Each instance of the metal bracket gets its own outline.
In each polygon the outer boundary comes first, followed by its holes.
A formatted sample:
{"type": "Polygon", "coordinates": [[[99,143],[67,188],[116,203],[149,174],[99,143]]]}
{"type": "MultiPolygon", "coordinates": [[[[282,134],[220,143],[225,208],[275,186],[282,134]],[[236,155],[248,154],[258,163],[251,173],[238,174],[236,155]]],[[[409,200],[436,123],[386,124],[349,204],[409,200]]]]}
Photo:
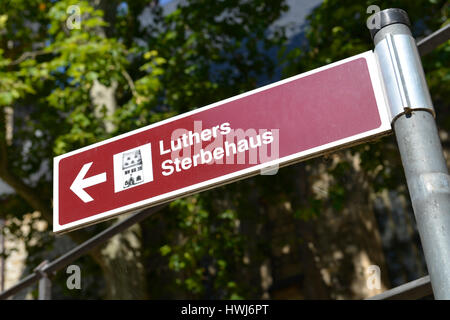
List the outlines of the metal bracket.
{"type": "Polygon", "coordinates": [[[42,261],[38,266],[36,266],[33,270],[33,271],[38,273],[44,276],[45,275],[47,275],[47,273],[43,271],[43,268],[50,262],[47,260],[42,261]]]}
{"type": "Polygon", "coordinates": [[[411,35],[405,34],[395,34],[395,28],[402,27],[399,23],[385,28],[393,28],[392,32],[385,33],[380,41],[376,44],[374,52],[377,58],[381,73],[388,102],[391,122],[395,121],[399,116],[405,113],[409,113],[415,110],[425,110],[431,112],[435,118],[435,112],[427,86],[417,47],[414,39],[411,35]]]}

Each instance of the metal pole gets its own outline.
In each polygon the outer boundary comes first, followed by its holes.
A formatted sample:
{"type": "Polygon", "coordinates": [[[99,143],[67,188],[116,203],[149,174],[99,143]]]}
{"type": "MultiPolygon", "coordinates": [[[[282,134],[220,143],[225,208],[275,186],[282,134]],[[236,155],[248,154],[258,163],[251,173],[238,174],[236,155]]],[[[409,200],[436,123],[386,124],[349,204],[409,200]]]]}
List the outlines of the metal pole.
{"type": "Polygon", "coordinates": [[[429,275],[426,276],[407,283],[386,291],[382,293],[365,299],[366,300],[416,300],[433,294],[429,275]]]}
{"type": "Polygon", "coordinates": [[[63,268],[83,255],[90,251],[94,248],[104,243],[108,240],[131,226],[144,220],[150,216],[156,213],[169,204],[163,204],[161,205],[155,206],[133,214],[123,220],[104,230],[60,257],[42,267],[42,271],[46,273],[53,273],[63,268]]]}
{"type": "Polygon", "coordinates": [[[39,280],[39,300],[51,300],[51,280],[48,278],[46,274],[39,280]]]}
{"type": "Polygon", "coordinates": [[[435,298],[440,299],[450,299],[450,180],[434,118],[435,114],[429,93],[416,44],[411,34],[409,20],[406,12],[400,9],[389,9],[376,13],[373,17],[379,24],[376,29],[370,29],[375,45],[375,53],[377,57],[391,114],[392,123],[397,141],[418,228],[435,298]]]}

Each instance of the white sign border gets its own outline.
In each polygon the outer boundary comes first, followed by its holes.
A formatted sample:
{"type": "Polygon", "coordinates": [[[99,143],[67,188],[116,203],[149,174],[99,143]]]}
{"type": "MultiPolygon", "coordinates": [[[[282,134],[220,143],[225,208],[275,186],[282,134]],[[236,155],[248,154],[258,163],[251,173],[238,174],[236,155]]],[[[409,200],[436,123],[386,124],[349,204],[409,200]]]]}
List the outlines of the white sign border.
{"type": "Polygon", "coordinates": [[[53,232],[59,234],[70,231],[111,218],[117,215],[164,203],[184,196],[206,190],[255,175],[262,169],[276,165],[284,166],[314,157],[327,152],[356,144],[365,138],[389,134],[392,130],[388,111],[388,107],[376,58],[372,51],[368,51],[286,79],[262,87],[176,116],[120,135],[70,152],[54,158],[53,193],[53,232]],[[69,223],[63,225],[59,225],[59,192],[58,188],[59,168],[59,162],[65,158],[100,146],[171,122],[219,106],[266,90],[337,66],[360,58],[366,59],[378,109],[381,120],[381,124],[378,128],[326,144],[291,155],[222,176],[137,202],[69,223]]]}

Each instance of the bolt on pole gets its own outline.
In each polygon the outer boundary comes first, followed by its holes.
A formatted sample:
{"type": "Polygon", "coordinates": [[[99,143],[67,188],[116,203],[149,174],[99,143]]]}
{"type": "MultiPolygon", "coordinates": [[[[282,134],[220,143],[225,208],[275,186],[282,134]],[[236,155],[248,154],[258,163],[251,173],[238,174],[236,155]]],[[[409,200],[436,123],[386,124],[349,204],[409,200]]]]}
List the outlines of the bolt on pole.
{"type": "Polygon", "coordinates": [[[394,131],[399,149],[419,233],[429,273],[435,299],[450,299],[450,180],[435,120],[435,113],[430,96],[416,43],[411,33],[409,19],[407,13],[400,9],[386,9],[373,15],[371,19],[376,22],[375,27],[370,30],[375,44],[375,53],[378,61],[391,116],[394,131]]]}

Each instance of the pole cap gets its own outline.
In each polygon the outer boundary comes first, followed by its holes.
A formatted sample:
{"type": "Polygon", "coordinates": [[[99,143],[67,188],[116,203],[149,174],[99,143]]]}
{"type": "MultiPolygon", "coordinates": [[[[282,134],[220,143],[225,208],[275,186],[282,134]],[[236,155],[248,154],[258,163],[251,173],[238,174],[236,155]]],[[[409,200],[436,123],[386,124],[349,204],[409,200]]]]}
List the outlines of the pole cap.
{"type": "Polygon", "coordinates": [[[411,24],[407,14],[404,10],[397,8],[390,8],[375,13],[368,19],[372,19],[372,21],[379,22],[379,24],[369,28],[371,35],[372,39],[374,38],[376,33],[384,27],[393,24],[404,24],[411,28],[411,24]]]}

